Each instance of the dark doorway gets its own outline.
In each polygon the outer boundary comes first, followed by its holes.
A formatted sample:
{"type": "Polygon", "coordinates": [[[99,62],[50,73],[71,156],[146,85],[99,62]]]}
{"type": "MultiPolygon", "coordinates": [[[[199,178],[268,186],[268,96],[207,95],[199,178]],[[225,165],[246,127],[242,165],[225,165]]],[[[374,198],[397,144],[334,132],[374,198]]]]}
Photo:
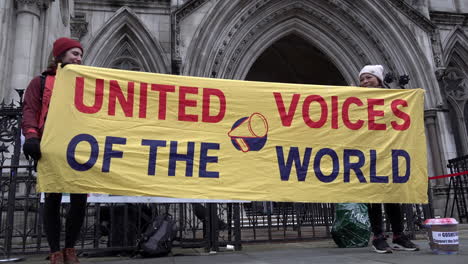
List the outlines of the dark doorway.
{"type": "Polygon", "coordinates": [[[296,35],[292,34],[279,40],[264,51],[252,66],[246,77],[246,80],[257,81],[312,84],[325,85],[339,85],[343,86],[348,85],[341,74],[338,70],[325,54],[302,38],[296,35]]]}

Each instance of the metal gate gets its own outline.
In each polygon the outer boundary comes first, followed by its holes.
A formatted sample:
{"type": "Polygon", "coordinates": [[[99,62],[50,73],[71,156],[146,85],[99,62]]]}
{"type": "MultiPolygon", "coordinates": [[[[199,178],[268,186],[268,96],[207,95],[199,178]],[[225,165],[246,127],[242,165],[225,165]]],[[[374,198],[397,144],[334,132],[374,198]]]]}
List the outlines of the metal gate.
{"type": "Polygon", "coordinates": [[[444,216],[448,216],[453,217],[456,209],[456,212],[461,223],[465,221],[468,222],[468,175],[466,174],[468,170],[468,155],[449,160],[449,162],[447,166],[450,170],[450,174],[456,174],[452,177],[450,177],[449,184],[446,195],[447,197],[444,216]]]}

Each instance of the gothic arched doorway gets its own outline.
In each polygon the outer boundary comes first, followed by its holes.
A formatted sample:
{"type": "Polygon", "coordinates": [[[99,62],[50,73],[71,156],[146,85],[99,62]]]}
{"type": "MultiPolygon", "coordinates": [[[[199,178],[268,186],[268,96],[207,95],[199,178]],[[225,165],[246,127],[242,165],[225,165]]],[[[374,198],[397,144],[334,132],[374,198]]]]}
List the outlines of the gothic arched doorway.
{"type": "Polygon", "coordinates": [[[283,82],[288,83],[319,84],[317,85],[348,85],[341,74],[335,66],[325,54],[302,38],[294,34],[290,34],[278,40],[265,50],[257,59],[250,69],[245,79],[253,81],[283,82]]]}

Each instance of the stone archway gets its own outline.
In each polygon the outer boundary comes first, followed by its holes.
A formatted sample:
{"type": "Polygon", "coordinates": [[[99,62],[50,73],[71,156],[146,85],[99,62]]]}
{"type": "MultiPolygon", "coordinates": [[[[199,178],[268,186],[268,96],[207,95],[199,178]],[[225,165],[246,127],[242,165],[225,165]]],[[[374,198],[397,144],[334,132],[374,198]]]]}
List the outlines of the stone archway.
{"type": "MultiPolygon", "coordinates": [[[[244,79],[249,69],[264,50],[283,37],[293,34],[299,36],[319,49],[331,59],[345,78],[347,83],[354,83],[356,73],[362,65],[374,61],[385,61],[383,57],[373,51],[366,52],[353,40],[342,26],[334,23],[326,14],[330,8],[328,1],[286,1],[270,0],[247,4],[242,1],[221,1],[212,10],[213,14],[209,15],[197,32],[194,39],[188,49],[186,62],[182,70],[183,74],[201,76],[234,79],[244,79]]],[[[360,38],[365,39],[363,34],[360,38]]]]}
{"type": "Polygon", "coordinates": [[[280,39],[267,48],[256,60],[246,75],[245,80],[278,82],[312,84],[325,85],[348,85],[336,67],[325,54],[302,38],[295,34],[291,34],[280,39]]]}
{"type": "Polygon", "coordinates": [[[233,79],[245,79],[249,70],[260,55],[275,42],[288,35],[296,34],[324,53],[337,68],[347,84],[357,85],[357,73],[364,64],[383,64],[387,70],[397,74],[410,74],[411,80],[407,87],[423,87],[426,91],[425,108],[434,108],[441,100],[436,80],[426,55],[419,47],[413,33],[395,13],[396,7],[387,1],[341,1],[331,0],[317,1],[307,0],[297,1],[265,0],[261,1],[222,1],[216,2],[197,29],[191,42],[187,49],[181,71],[183,75],[233,79]]]}

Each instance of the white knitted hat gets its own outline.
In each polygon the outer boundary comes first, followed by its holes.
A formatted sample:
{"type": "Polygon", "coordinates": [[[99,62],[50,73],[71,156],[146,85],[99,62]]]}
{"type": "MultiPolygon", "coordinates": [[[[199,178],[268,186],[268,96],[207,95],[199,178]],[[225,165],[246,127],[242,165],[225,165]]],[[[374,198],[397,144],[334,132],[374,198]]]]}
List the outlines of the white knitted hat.
{"type": "Polygon", "coordinates": [[[367,73],[374,75],[376,77],[383,83],[383,73],[384,69],[382,65],[367,65],[363,67],[359,74],[359,78],[362,74],[367,73]]]}

